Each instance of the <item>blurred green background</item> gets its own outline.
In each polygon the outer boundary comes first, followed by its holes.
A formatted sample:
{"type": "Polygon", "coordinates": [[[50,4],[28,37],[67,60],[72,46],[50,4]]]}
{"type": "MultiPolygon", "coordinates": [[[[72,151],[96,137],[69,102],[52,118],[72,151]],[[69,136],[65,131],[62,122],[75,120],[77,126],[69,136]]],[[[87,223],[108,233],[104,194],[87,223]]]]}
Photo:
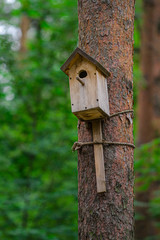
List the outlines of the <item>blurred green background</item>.
{"type": "MultiPolygon", "coordinates": [[[[0,137],[0,239],[7,240],[73,240],[78,239],[78,226],[77,221],[78,217],[77,182],[77,154],[71,152],[72,143],[77,140],[77,120],[71,112],[68,79],[60,70],[60,67],[77,45],[78,33],[77,1],[69,0],[0,0],[1,5],[0,14],[0,137]],[[24,15],[29,19],[28,33],[24,43],[26,49],[22,49],[20,39],[24,15]]],[[[135,173],[142,173],[136,178],[136,182],[141,181],[141,186],[134,191],[146,191],[151,183],[160,179],[159,157],[160,153],[160,139],[155,139],[152,143],[143,145],[135,151],[135,173]]],[[[138,0],[136,4],[135,29],[134,80],[134,103],[135,113],[134,136],[136,143],[136,134],[137,130],[136,117],[138,85],[141,78],[140,63],[140,31],[142,23],[142,2],[138,0]]],[[[157,190],[148,206],[150,213],[156,224],[160,224],[160,197],[157,190]]],[[[135,201],[136,207],[143,203],[135,201]]],[[[136,213],[136,219],[143,217],[136,213]]]]}

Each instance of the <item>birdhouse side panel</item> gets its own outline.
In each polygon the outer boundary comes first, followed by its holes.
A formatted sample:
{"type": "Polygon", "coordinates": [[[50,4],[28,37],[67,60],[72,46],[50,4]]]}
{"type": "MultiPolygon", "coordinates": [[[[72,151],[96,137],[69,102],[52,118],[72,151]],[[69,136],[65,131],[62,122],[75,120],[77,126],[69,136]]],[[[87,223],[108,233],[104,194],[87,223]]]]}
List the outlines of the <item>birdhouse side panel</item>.
{"type": "Polygon", "coordinates": [[[107,80],[105,76],[100,72],[97,69],[96,73],[97,77],[97,88],[98,100],[100,109],[109,116],[110,115],[109,108],[109,102],[108,93],[107,80]]]}
{"type": "Polygon", "coordinates": [[[97,85],[96,68],[93,64],[82,58],[81,60],[76,61],[74,65],[71,68],[69,72],[69,78],[70,90],[71,100],[72,112],[80,112],[85,111],[96,108],[99,106],[97,99],[98,95],[97,90],[97,85]],[[76,79],[79,78],[79,80],[76,79]]]}

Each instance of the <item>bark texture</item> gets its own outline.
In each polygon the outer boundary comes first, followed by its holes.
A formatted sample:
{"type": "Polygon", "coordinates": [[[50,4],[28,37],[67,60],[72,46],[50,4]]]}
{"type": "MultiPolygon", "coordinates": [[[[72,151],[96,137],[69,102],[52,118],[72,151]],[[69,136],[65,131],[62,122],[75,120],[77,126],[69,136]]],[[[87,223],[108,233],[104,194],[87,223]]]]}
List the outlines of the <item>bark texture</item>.
{"type": "MultiPolygon", "coordinates": [[[[143,3],[144,10],[142,34],[141,59],[142,70],[143,76],[143,81],[141,82],[138,103],[139,108],[138,111],[138,144],[140,145],[149,142],[155,138],[160,136],[160,0],[144,0],[143,3]]],[[[147,208],[140,208],[140,207],[136,210],[145,218],[142,220],[136,221],[136,239],[142,240],[148,236],[155,236],[157,231],[154,226],[153,221],[150,216],[147,208]]],[[[151,198],[153,193],[153,189],[157,189],[157,183],[156,186],[151,186],[146,193],[137,193],[136,199],[139,201],[148,203],[151,198]]]]}
{"type": "MultiPolygon", "coordinates": [[[[102,240],[133,240],[133,221],[133,183],[134,179],[133,174],[133,148],[125,146],[104,146],[104,154],[107,193],[97,194],[96,187],[95,164],[94,159],[93,146],[84,146],[78,153],[78,161],[79,183],[78,189],[79,207],[79,240],[89,239],[102,240]]],[[[78,0],[79,31],[79,47],[93,57],[111,72],[111,76],[108,80],[110,111],[111,114],[124,110],[133,108],[132,92],[133,88],[132,84],[133,46],[134,5],[134,0],[78,0]]],[[[133,143],[133,116],[131,112],[114,117],[109,120],[105,118],[102,122],[103,136],[104,140],[133,143]]],[[[78,131],[79,141],[92,141],[92,123],[78,122],[78,131]]]]}

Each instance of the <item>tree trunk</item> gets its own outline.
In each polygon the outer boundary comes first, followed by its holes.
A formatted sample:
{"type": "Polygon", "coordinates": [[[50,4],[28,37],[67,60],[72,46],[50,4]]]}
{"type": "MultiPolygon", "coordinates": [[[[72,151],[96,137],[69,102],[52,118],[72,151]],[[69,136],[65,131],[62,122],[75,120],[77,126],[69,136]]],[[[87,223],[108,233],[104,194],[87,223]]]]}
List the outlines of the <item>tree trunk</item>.
{"type": "MultiPolygon", "coordinates": [[[[124,239],[129,240],[133,240],[133,183],[134,179],[133,174],[133,148],[126,146],[112,146],[104,146],[104,154],[106,181],[107,193],[97,194],[93,146],[84,146],[78,153],[78,160],[79,184],[78,188],[79,208],[79,240],[91,239],[118,240],[124,239]]],[[[111,114],[121,111],[133,108],[132,91],[133,90],[132,83],[133,48],[134,0],[114,1],[116,0],[92,0],[86,1],[78,0],[79,31],[79,47],[93,57],[111,72],[111,76],[108,80],[110,111],[111,114]]],[[[132,113],[126,113],[114,117],[109,120],[105,118],[102,122],[103,139],[115,142],[124,142],[133,143],[133,119],[132,113]]],[[[92,141],[92,125],[79,121],[78,128],[78,133],[79,141],[92,141]]]]}
{"type": "Polygon", "coordinates": [[[27,33],[29,29],[30,23],[30,22],[29,18],[25,15],[23,15],[21,19],[21,25],[20,23],[21,32],[20,47],[20,51],[21,53],[25,53],[27,50],[27,43],[26,45],[27,41],[27,33]]]}
{"type": "Polygon", "coordinates": [[[152,121],[154,137],[160,137],[160,2],[159,0],[155,0],[154,5],[153,27],[153,48],[152,52],[153,58],[153,66],[152,64],[153,69],[152,71],[153,75],[153,79],[152,94],[152,104],[153,108],[152,117],[152,121]]]}
{"type": "MultiPolygon", "coordinates": [[[[138,113],[138,144],[140,145],[149,142],[155,138],[160,136],[160,0],[143,0],[144,9],[142,37],[141,58],[142,71],[143,75],[143,81],[141,82],[139,94],[138,105],[139,106],[138,113]]],[[[150,216],[147,208],[142,208],[138,207],[137,210],[138,213],[144,216],[143,220],[136,221],[136,238],[141,240],[148,236],[152,236],[156,235],[156,229],[154,228],[153,221],[150,216]]],[[[147,192],[143,193],[137,193],[136,199],[139,201],[149,203],[150,200],[153,193],[154,186],[152,186],[147,192]]]]}

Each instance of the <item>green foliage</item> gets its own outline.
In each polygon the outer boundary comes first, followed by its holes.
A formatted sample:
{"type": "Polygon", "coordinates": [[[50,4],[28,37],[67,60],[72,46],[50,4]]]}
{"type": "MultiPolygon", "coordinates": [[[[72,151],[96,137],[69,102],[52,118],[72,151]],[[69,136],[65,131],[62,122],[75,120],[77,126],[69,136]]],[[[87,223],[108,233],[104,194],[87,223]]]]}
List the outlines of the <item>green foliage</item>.
{"type": "MultiPolygon", "coordinates": [[[[145,192],[149,190],[152,191],[152,198],[149,203],[147,202],[139,202],[135,201],[135,205],[147,208],[150,213],[150,216],[154,219],[155,223],[159,228],[160,226],[160,197],[160,192],[158,187],[159,183],[160,175],[160,139],[156,139],[151,142],[143,145],[135,151],[135,165],[136,181],[135,179],[136,185],[136,192],[145,192]]],[[[143,217],[137,214],[135,219],[139,219],[143,217]]]]}
{"type": "Polygon", "coordinates": [[[160,163],[159,165],[160,159],[160,139],[156,139],[151,142],[143,145],[136,151],[135,158],[136,158],[135,163],[135,170],[136,170],[141,173],[139,177],[136,178],[136,181],[142,185],[137,188],[141,191],[144,191],[149,188],[153,181],[154,182],[159,181],[160,177],[160,163]]]}
{"type": "Polygon", "coordinates": [[[39,0],[33,1],[28,1],[17,1],[12,4],[3,3],[3,16],[3,24],[14,29],[20,25],[21,18],[25,15],[31,20],[30,29],[28,33],[27,52],[20,54],[18,49],[19,39],[13,37],[11,33],[5,32],[0,37],[1,48],[0,57],[1,66],[0,107],[1,116],[0,123],[0,149],[1,153],[0,160],[0,235],[1,239],[23,240],[27,239],[34,240],[54,240],[77,239],[77,172],[76,155],[71,153],[71,147],[76,138],[77,133],[76,128],[77,121],[70,113],[70,105],[68,83],[66,76],[60,71],[60,67],[72,51],[76,45],[77,35],[77,23],[76,4],[72,1],[43,1],[39,0]]]}

